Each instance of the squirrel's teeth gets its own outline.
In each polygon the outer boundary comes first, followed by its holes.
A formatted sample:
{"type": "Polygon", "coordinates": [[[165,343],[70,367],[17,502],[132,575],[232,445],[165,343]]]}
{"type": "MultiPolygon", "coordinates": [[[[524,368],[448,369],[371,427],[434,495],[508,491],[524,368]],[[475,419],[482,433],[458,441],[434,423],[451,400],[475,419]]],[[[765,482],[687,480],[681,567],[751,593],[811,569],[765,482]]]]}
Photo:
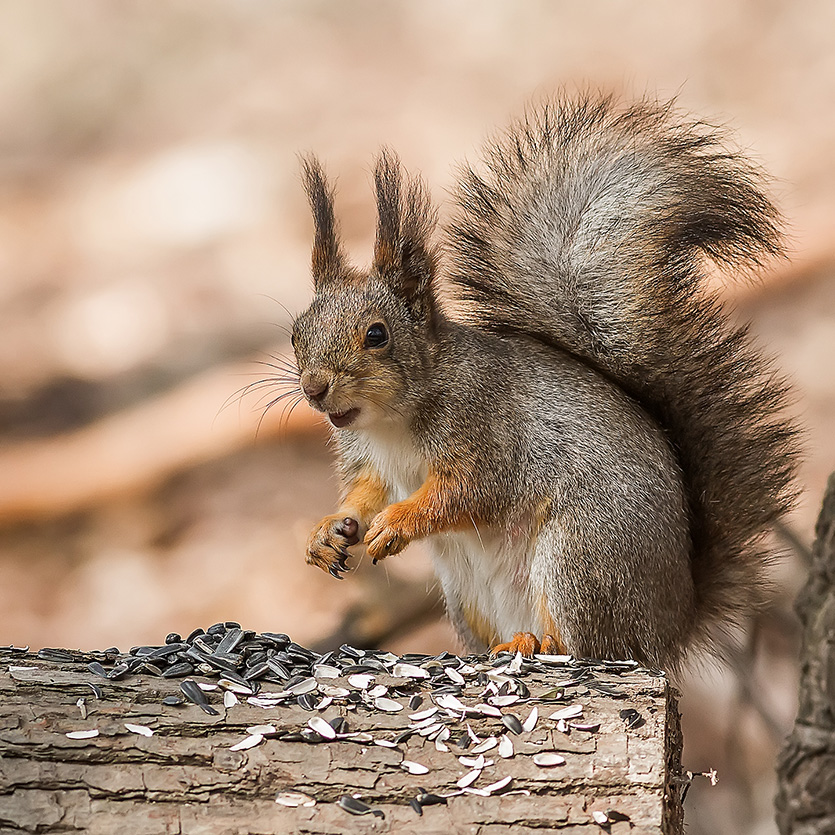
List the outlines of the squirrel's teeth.
{"type": "Polygon", "coordinates": [[[329,413],[328,418],[335,427],[340,428],[344,428],[353,422],[360,412],[360,408],[352,408],[346,411],[337,413],[329,413]]]}

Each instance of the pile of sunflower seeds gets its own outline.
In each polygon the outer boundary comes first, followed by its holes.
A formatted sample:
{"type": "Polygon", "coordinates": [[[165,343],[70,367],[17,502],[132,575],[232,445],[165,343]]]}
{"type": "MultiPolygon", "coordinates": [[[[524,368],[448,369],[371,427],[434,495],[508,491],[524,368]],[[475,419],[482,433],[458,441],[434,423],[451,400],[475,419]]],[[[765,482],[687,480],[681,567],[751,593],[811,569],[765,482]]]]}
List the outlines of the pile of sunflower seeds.
{"type": "MultiPolygon", "coordinates": [[[[555,723],[557,731],[596,734],[601,724],[585,719],[583,704],[574,703],[578,685],[617,700],[628,693],[612,684],[611,677],[639,669],[634,661],[579,661],[563,655],[539,655],[529,658],[502,652],[497,657],[411,654],[402,655],[347,646],[321,654],[293,642],[287,634],[246,630],[234,622],[222,622],[184,637],[172,632],[160,646],[135,646],[126,654],[114,648],[91,654],[59,649],[42,649],[38,658],[61,663],[84,661],[89,671],[112,682],[130,675],[151,675],[181,680],[180,695],[167,695],[162,702],[172,707],[191,701],[209,715],[218,715],[220,703],[228,709],[242,701],[267,710],[295,704],[312,714],[306,726],[296,730],[279,729],[268,723],[248,727],[246,736],[230,748],[236,751],[252,748],[271,738],[314,744],[341,741],[396,748],[417,734],[468,769],[452,791],[437,795],[422,788],[409,804],[420,815],[424,806],[446,802],[451,795],[470,793],[483,796],[514,792],[510,776],[476,788],[473,784],[499,759],[511,759],[541,717],[555,723]],[[382,732],[352,731],[346,714],[357,710],[391,714],[405,711],[410,723],[403,730],[382,732]],[[533,699],[524,679],[531,674],[565,675],[533,699]],[[495,729],[480,737],[473,729],[474,720],[489,720],[495,729]],[[342,714],[329,721],[319,714],[333,704],[342,714]],[[192,676],[210,679],[198,683],[192,676]]],[[[356,797],[344,795],[337,804],[350,815],[384,814],[356,797]]],[[[287,806],[312,806],[317,800],[297,790],[278,793],[275,802],[287,806]]],[[[557,769],[567,761],[556,751],[540,750],[531,759],[541,769],[557,769]]],[[[632,708],[620,711],[620,718],[630,730],[641,726],[646,720],[632,708]]],[[[404,758],[399,766],[410,775],[423,775],[431,770],[424,764],[404,758]]],[[[625,818],[614,809],[595,818],[601,825],[625,818]]],[[[134,725],[129,731],[148,736],[152,729],[134,725]]]]}

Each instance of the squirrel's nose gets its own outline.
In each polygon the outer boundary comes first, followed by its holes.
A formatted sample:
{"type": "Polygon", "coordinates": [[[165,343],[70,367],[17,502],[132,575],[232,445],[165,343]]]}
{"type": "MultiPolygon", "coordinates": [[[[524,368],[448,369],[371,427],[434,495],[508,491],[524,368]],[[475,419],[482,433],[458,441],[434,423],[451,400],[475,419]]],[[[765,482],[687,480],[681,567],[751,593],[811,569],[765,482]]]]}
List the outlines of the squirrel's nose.
{"type": "Polygon", "coordinates": [[[301,385],[302,390],[307,397],[311,399],[317,400],[322,397],[328,391],[329,385],[327,380],[319,376],[308,373],[302,374],[301,385]]]}

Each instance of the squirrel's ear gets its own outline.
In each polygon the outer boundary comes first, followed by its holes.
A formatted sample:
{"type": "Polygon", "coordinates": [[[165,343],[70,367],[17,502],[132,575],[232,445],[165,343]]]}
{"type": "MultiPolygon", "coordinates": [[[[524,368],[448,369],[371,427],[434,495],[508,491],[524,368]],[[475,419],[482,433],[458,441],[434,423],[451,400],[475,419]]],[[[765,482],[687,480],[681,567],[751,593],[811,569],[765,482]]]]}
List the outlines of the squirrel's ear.
{"type": "Polygon", "coordinates": [[[347,264],[338,238],[333,203],[333,189],[327,181],[320,163],[315,156],[302,157],[302,171],[305,187],[311,206],[314,222],[314,241],[312,253],[312,271],[314,285],[317,289],[324,283],[335,280],[347,272],[347,264]]]}
{"type": "Polygon", "coordinates": [[[375,170],[378,222],[373,264],[374,269],[417,314],[429,315],[434,308],[432,280],[436,265],[436,255],[430,239],[436,222],[436,216],[426,189],[419,178],[409,178],[404,185],[401,166],[397,156],[388,150],[383,150],[378,158],[375,170]],[[405,184],[406,194],[402,193],[405,184]]]}

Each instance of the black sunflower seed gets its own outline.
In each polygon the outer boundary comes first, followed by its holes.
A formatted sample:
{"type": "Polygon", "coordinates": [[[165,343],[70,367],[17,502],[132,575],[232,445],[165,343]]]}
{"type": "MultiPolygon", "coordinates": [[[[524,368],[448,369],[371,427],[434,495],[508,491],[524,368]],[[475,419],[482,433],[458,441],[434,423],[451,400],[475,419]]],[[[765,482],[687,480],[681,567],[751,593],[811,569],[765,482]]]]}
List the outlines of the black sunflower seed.
{"type": "Polygon", "coordinates": [[[422,808],[421,804],[417,798],[412,798],[409,802],[409,804],[414,811],[420,816],[424,815],[423,814],[422,808]]]}
{"type": "Polygon", "coordinates": [[[178,633],[172,632],[167,635],[165,639],[165,644],[178,644],[182,642],[182,637],[178,633]]]}
{"type": "Polygon", "coordinates": [[[194,665],[184,661],[172,664],[162,673],[163,677],[174,678],[191,675],[194,671],[194,665]]]}
{"type": "Polygon", "coordinates": [[[170,695],[163,698],[162,703],[168,706],[177,706],[181,705],[185,702],[181,697],[174,695],[170,695]]]}
{"type": "Polygon", "coordinates": [[[210,705],[205,694],[193,679],[185,679],[179,687],[188,700],[192,702],[209,715],[219,715],[217,710],[210,705]]]}
{"type": "Polygon", "coordinates": [[[108,678],[108,674],[106,670],[101,663],[97,661],[93,661],[87,665],[87,669],[94,674],[104,678],[108,678]]]}
{"type": "Polygon", "coordinates": [[[364,802],[349,795],[344,795],[336,802],[340,807],[347,812],[354,815],[361,815],[372,814],[379,817],[384,818],[385,816],[382,810],[373,808],[364,802]]]}
{"type": "Polygon", "coordinates": [[[521,722],[518,717],[511,713],[504,713],[501,719],[502,723],[508,730],[517,735],[522,733],[523,727],[521,722]]]}
{"type": "Polygon", "coordinates": [[[421,806],[440,805],[447,805],[447,798],[435,794],[422,791],[416,798],[421,806]]]}
{"type": "Polygon", "coordinates": [[[620,718],[625,722],[628,728],[634,729],[643,725],[645,721],[638,711],[632,708],[620,710],[619,714],[620,718]]]}

